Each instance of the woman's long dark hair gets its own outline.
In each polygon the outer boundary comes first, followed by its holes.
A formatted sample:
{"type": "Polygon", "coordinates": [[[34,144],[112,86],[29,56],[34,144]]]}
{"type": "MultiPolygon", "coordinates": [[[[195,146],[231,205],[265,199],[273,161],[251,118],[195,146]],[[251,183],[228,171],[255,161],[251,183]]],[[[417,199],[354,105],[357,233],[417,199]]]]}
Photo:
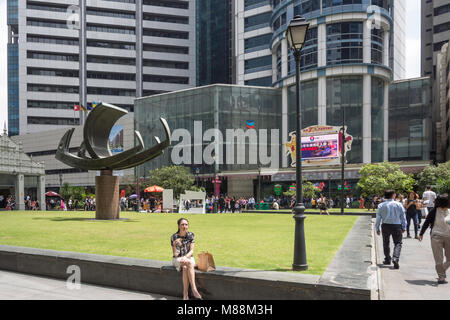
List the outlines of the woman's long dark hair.
{"type": "Polygon", "coordinates": [[[180,220],[179,218],[177,222],[178,228],[177,235],[180,231],[180,228],[179,227],[182,220],[185,220],[189,225],[189,221],[185,218],[180,218],[180,220]]]}
{"type": "Polygon", "coordinates": [[[437,197],[435,201],[435,208],[448,208],[449,204],[448,194],[442,194],[437,197]]]}

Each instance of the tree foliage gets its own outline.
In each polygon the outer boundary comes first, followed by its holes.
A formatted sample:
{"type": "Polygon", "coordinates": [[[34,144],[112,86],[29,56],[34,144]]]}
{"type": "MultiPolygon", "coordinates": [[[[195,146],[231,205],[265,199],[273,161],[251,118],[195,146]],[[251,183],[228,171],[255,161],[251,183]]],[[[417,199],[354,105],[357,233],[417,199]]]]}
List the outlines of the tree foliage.
{"type": "Polygon", "coordinates": [[[59,193],[63,198],[67,202],[71,196],[73,200],[76,200],[83,201],[86,197],[85,191],[83,187],[79,186],[70,186],[68,182],[64,183],[62,187],[60,188],[59,193]]]}
{"type": "Polygon", "coordinates": [[[450,177],[450,161],[447,162],[439,164],[438,166],[430,165],[425,168],[422,172],[418,174],[418,181],[419,191],[423,192],[427,185],[432,185],[436,186],[436,190],[440,193],[449,193],[450,177]]]}
{"type": "MultiPolygon", "coordinates": [[[[304,179],[303,180],[302,184],[303,190],[303,196],[306,198],[312,198],[316,196],[320,191],[320,189],[312,184],[311,182],[304,179]]],[[[283,192],[283,195],[290,197],[292,197],[296,196],[296,190],[288,190],[290,191],[283,192]]]]}
{"type": "Polygon", "coordinates": [[[405,174],[401,169],[399,165],[387,162],[374,164],[367,164],[362,167],[359,172],[360,176],[360,179],[357,186],[361,189],[363,196],[383,195],[386,190],[390,189],[394,190],[398,193],[406,193],[412,191],[415,181],[412,175],[405,174]]]}
{"type": "Polygon", "coordinates": [[[164,188],[165,189],[173,189],[174,193],[176,197],[187,190],[192,190],[197,189],[194,185],[194,178],[189,169],[189,168],[182,166],[168,166],[153,170],[149,171],[150,176],[148,180],[150,185],[156,185],[164,188]]]}

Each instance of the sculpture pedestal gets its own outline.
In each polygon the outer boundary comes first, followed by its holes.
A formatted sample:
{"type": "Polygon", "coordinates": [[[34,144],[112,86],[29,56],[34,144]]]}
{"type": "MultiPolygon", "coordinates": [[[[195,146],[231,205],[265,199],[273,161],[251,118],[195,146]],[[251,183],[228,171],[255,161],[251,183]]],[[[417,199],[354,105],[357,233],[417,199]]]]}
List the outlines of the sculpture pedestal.
{"type": "Polygon", "coordinates": [[[101,170],[101,175],[96,177],[95,176],[96,192],[96,219],[101,220],[112,220],[119,219],[119,177],[113,175],[113,170],[101,170]]]}

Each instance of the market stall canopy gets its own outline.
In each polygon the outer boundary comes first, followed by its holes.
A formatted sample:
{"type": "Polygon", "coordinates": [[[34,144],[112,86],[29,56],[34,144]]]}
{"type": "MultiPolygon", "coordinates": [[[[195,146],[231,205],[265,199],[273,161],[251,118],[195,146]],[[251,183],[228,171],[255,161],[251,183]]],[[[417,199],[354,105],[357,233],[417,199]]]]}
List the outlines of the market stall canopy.
{"type": "Polygon", "coordinates": [[[144,190],[144,192],[150,193],[151,192],[163,192],[164,190],[165,189],[159,186],[154,185],[154,186],[149,187],[144,190]]]}

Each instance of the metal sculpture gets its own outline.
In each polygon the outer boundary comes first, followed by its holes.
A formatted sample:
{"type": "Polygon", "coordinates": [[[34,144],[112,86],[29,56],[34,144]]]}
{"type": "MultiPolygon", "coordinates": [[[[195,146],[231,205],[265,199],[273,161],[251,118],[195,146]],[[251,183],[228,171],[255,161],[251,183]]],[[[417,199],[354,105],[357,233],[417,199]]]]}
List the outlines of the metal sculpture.
{"type": "Polygon", "coordinates": [[[144,150],[144,142],[139,132],[135,130],[135,136],[138,144],[133,148],[118,154],[112,155],[109,145],[109,138],[111,130],[117,120],[128,113],[128,111],[119,107],[105,103],[101,103],[94,109],[89,114],[83,129],[83,141],[81,144],[77,155],[70,153],[69,148],[71,139],[74,132],[75,128],[71,128],[64,134],[59,143],[55,157],[60,161],[72,167],[87,170],[97,170],[101,171],[101,176],[96,178],[96,198],[97,202],[96,211],[96,219],[119,219],[118,192],[118,177],[113,177],[112,170],[122,170],[135,167],[161,155],[171,142],[171,135],[169,127],[165,119],[159,118],[162,124],[165,132],[166,138],[162,143],[158,137],[155,137],[157,144],[148,150],[144,150]]]}

